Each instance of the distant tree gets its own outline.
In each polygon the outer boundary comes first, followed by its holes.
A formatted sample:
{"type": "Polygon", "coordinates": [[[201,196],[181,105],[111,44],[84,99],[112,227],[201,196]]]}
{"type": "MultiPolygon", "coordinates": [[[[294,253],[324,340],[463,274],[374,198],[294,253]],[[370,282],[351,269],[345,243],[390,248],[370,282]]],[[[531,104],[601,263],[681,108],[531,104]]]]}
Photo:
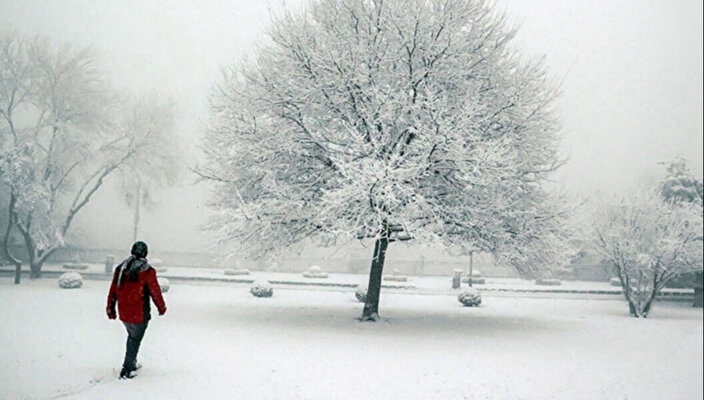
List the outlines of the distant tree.
{"type": "Polygon", "coordinates": [[[0,37],[0,133],[0,179],[9,192],[7,206],[8,223],[4,233],[2,245],[5,255],[17,264],[20,259],[12,254],[9,245],[13,229],[17,231],[27,251],[32,278],[40,278],[42,265],[55,250],[65,244],[65,238],[73,220],[102,186],[106,178],[131,159],[144,156],[150,152],[149,146],[144,146],[152,132],[123,111],[125,107],[101,78],[102,74],[94,65],[95,61],[90,51],[68,46],[58,47],[43,39],[24,40],[13,36],[0,37]]]}
{"type": "Polygon", "coordinates": [[[629,306],[630,315],[634,317],[647,317],[651,309],[653,301],[666,284],[684,273],[702,271],[702,205],[691,203],[677,204],[671,201],[663,201],[659,193],[649,192],[636,198],[603,208],[595,217],[595,245],[598,251],[610,260],[614,265],[629,306]]]}
{"type": "Polygon", "coordinates": [[[702,204],[704,200],[704,188],[702,180],[695,177],[691,174],[684,158],[679,157],[674,160],[664,164],[666,165],[667,176],[660,184],[662,197],[667,201],[682,202],[689,202],[702,204]]]}
{"type": "MultiPolygon", "coordinates": [[[[704,186],[702,180],[693,176],[689,170],[686,159],[679,157],[667,163],[661,163],[666,165],[667,176],[660,184],[660,191],[664,200],[676,203],[690,203],[702,205],[704,202],[704,186]]],[[[693,301],[693,306],[702,307],[702,293],[701,289],[702,275],[702,271],[698,271],[694,273],[695,287],[695,297],[693,301]]]]}
{"type": "Polygon", "coordinates": [[[121,180],[120,190],[124,195],[124,202],[134,209],[132,241],[138,241],[139,225],[143,208],[150,208],[158,204],[158,191],[175,184],[181,169],[180,150],[177,139],[173,135],[174,114],[172,104],[161,102],[154,96],[139,101],[132,110],[130,123],[134,131],[143,130],[144,139],[140,145],[153,150],[128,159],[119,169],[121,180]]]}
{"type": "Polygon", "coordinates": [[[546,79],[541,62],[523,62],[509,46],[515,32],[506,27],[505,19],[484,1],[396,0],[311,0],[299,14],[288,13],[274,20],[269,29],[270,42],[259,50],[254,61],[228,70],[211,98],[213,116],[206,140],[207,163],[198,172],[218,183],[212,204],[217,213],[211,226],[223,239],[239,242],[254,255],[267,256],[269,252],[317,236],[324,244],[347,238],[372,238],[375,243],[363,320],[376,319],[385,255],[390,242],[409,239],[488,251],[528,276],[544,268],[553,268],[563,262],[562,213],[542,188],[547,176],[561,164],[558,155],[558,125],[551,106],[556,92],[546,79]]]}

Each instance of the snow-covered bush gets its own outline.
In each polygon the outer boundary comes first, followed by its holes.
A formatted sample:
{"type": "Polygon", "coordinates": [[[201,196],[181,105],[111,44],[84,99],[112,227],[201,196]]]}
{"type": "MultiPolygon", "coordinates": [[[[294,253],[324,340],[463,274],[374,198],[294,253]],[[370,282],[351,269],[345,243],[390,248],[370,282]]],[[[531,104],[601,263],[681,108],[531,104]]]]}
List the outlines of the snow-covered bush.
{"type": "Polygon", "coordinates": [[[356,288],[355,293],[355,297],[356,297],[358,301],[363,303],[366,302],[367,290],[368,290],[367,286],[363,285],[360,285],[356,288]]]}
{"type": "Polygon", "coordinates": [[[312,265],[308,270],[308,271],[303,272],[303,276],[309,278],[327,278],[328,274],[322,271],[321,267],[320,267],[316,265],[312,265]]]}
{"type": "Polygon", "coordinates": [[[458,301],[465,306],[472,307],[478,307],[481,303],[481,295],[479,291],[473,288],[464,288],[458,296],[458,301]]]}
{"type": "Polygon", "coordinates": [[[58,286],[63,289],[71,289],[78,288],[82,287],[83,282],[82,277],[79,273],[75,272],[66,272],[59,277],[58,282],[58,286]]]}
{"type": "Polygon", "coordinates": [[[170,282],[167,278],[159,277],[158,276],[157,280],[163,294],[169,291],[170,287],[170,282]]]}
{"type": "Polygon", "coordinates": [[[248,275],[250,274],[250,270],[248,269],[225,269],[224,272],[225,275],[232,275],[230,276],[239,275],[248,275]]]}
{"type": "Polygon", "coordinates": [[[610,286],[620,287],[622,286],[621,283],[620,279],[617,277],[612,277],[610,280],[610,286]]]}
{"type": "Polygon", "coordinates": [[[250,293],[256,297],[272,297],[273,293],[273,288],[271,284],[267,281],[256,281],[250,289],[250,293]]]}

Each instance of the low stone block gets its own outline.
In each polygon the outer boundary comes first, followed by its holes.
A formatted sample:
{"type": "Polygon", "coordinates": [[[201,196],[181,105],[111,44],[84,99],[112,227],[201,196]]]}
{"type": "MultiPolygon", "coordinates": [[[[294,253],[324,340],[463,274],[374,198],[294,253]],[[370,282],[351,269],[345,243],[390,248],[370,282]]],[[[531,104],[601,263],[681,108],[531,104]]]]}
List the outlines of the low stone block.
{"type": "Polygon", "coordinates": [[[303,272],[303,277],[310,278],[323,279],[328,278],[328,274],[322,271],[321,267],[320,267],[316,265],[312,265],[308,270],[308,271],[303,272]]]}
{"type": "Polygon", "coordinates": [[[402,276],[391,275],[387,276],[384,276],[383,279],[387,281],[393,281],[404,282],[408,281],[408,277],[406,276],[402,276]]]}
{"type": "Polygon", "coordinates": [[[536,285],[547,286],[557,286],[561,285],[561,281],[558,279],[536,279],[535,283],[536,285]]]}
{"type": "Polygon", "coordinates": [[[87,270],[89,267],[90,266],[86,264],[72,263],[68,263],[70,264],[65,264],[61,267],[63,267],[63,269],[72,270],[87,270]]]}
{"type": "Polygon", "coordinates": [[[249,275],[251,270],[247,269],[225,269],[223,274],[230,276],[245,275],[249,275]]]}

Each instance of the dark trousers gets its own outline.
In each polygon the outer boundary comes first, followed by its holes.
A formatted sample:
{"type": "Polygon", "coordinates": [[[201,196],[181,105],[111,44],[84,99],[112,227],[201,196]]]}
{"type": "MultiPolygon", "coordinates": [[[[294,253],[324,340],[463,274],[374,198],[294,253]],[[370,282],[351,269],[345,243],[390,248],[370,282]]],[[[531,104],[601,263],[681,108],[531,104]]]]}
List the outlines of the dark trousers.
{"type": "Polygon", "coordinates": [[[126,328],[128,334],[125,357],[122,367],[131,370],[136,369],[136,362],[137,356],[141,342],[147,328],[148,322],[140,324],[136,324],[123,322],[126,328]]]}

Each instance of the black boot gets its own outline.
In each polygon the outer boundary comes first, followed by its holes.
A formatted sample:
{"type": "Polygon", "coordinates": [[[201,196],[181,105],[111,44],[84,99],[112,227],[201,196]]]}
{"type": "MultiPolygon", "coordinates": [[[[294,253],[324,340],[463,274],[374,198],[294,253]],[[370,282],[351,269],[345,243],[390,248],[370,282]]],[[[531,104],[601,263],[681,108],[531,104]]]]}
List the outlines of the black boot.
{"type": "Polygon", "coordinates": [[[135,370],[123,367],[121,370],[119,377],[119,379],[130,379],[134,377],[135,376],[134,371],[135,370]]]}

